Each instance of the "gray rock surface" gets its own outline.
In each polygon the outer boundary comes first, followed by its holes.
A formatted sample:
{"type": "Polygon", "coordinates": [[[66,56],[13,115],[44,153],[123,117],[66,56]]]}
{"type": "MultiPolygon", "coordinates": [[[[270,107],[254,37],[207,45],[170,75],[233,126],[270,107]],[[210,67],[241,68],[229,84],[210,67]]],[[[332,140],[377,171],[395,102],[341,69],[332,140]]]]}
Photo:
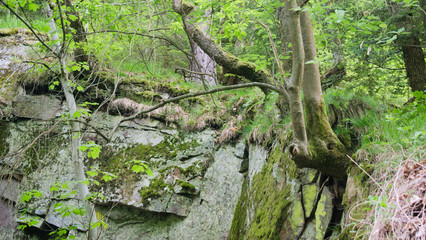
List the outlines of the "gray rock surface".
{"type": "Polygon", "coordinates": [[[61,108],[61,102],[57,99],[53,97],[49,96],[41,95],[37,96],[25,95],[18,95],[12,103],[12,114],[17,117],[23,118],[27,118],[43,120],[50,120],[54,119],[61,108]]]}

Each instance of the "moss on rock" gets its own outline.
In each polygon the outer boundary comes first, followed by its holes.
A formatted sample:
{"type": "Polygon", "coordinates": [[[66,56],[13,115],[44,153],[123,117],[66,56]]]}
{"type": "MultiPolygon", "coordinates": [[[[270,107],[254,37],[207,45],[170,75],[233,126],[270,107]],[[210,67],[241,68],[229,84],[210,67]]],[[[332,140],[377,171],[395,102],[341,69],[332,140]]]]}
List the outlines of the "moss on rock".
{"type": "Polygon", "coordinates": [[[142,187],[139,191],[142,201],[143,204],[146,205],[151,201],[154,199],[159,198],[167,188],[171,189],[171,188],[167,182],[166,184],[162,178],[158,178],[151,180],[151,181],[148,187],[142,187]]]}
{"type": "Polygon", "coordinates": [[[284,182],[278,183],[273,175],[274,167],[277,163],[281,167],[286,168],[288,167],[286,162],[290,162],[286,154],[283,153],[280,145],[277,145],[269,157],[267,165],[263,167],[262,171],[253,177],[250,190],[243,190],[232,225],[231,235],[237,239],[278,239],[284,222],[287,218],[288,208],[290,203],[289,199],[290,189],[289,185],[285,185],[284,182]],[[255,209],[252,221],[250,226],[248,226],[247,231],[244,228],[246,219],[245,214],[251,209],[255,209]],[[241,213],[241,217],[236,215],[241,213]],[[248,196],[251,196],[249,200],[248,196]]]}

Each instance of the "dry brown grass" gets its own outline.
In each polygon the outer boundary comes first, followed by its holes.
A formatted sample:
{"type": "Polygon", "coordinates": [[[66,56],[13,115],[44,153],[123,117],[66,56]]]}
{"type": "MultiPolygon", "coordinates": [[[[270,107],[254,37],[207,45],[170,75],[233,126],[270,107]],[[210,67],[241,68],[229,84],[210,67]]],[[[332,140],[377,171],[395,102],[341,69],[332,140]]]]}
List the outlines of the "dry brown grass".
{"type": "Polygon", "coordinates": [[[369,195],[377,197],[373,200],[369,200],[358,198],[358,202],[354,203],[347,214],[347,223],[346,228],[352,231],[354,239],[371,239],[375,240],[388,239],[415,239],[422,240],[426,239],[426,156],[424,147],[420,148],[413,152],[409,153],[403,149],[396,150],[390,147],[381,154],[370,155],[367,151],[359,151],[357,158],[359,160],[371,159],[375,162],[374,172],[369,176],[370,188],[369,195]],[[359,216],[360,209],[369,209],[359,216]]]}

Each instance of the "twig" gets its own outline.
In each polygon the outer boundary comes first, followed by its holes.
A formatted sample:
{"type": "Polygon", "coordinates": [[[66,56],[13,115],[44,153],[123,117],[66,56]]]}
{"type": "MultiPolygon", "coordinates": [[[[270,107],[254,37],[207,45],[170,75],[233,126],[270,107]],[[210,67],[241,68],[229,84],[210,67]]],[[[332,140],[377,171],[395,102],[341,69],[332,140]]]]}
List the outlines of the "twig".
{"type": "Polygon", "coordinates": [[[346,156],[360,169],[376,184],[384,193],[385,191],[375,179],[367,172],[354,160],[348,155],[346,156]]]}
{"type": "Polygon", "coordinates": [[[62,13],[62,12],[59,0],[56,0],[57,4],[58,12],[59,10],[59,15],[61,23],[62,28],[63,38],[62,45],[60,49],[61,51],[65,51],[64,50],[66,39],[66,32],[63,18],[62,13]]]}
{"type": "Polygon", "coordinates": [[[48,70],[52,70],[51,69],[47,64],[42,62],[36,61],[25,60],[24,62],[23,60],[23,63],[27,63],[38,64],[42,65],[48,69],[48,70]]]}
{"type": "MultiPolygon", "coordinates": [[[[285,84],[284,79],[285,81],[285,76],[283,68],[280,60],[279,59],[277,51],[275,47],[275,45],[269,27],[260,21],[259,20],[260,25],[266,29],[270,42],[274,55],[274,57],[278,67],[283,80],[284,85],[285,84]]],[[[285,88],[285,87],[282,86],[285,92],[285,95],[287,95],[285,88]]]]}
{"type": "Polygon", "coordinates": [[[73,121],[81,123],[91,128],[99,135],[108,142],[109,142],[110,139],[108,137],[95,127],[89,123],[86,122],[78,119],[68,119],[68,121],[73,121]]]}

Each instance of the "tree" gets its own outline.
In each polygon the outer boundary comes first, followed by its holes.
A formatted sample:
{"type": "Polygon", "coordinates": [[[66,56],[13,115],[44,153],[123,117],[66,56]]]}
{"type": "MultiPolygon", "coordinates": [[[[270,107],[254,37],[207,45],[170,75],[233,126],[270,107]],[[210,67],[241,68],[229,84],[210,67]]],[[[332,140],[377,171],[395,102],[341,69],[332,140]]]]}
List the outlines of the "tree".
{"type": "Polygon", "coordinates": [[[259,82],[272,84],[281,89],[281,94],[285,96],[289,101],[293,130],[293,141],[289,148],[292,158],[299,167],[308,167],[317,169],[326,174],[344,180],[346,176],[345,170],[349,164],[345,154],[346,150],[344,146],[333,132],[327,118],[321,87],[319,69],[315,59],[316,51],[311,21],[308,12],[302,11],[303,3],[300,7],[295,0],[285,0],[285,7],[290,13],[288,24],[292,46],[292,75],[282,83],[275,81],[268,70],[257,67],[255,63],[244,61],[229,53],[219,46],[195,23],[191,19],[191,13],[195,7],[192,2],[180,0],[173,0],[172,4],[174,11],[181,15],[183,23],[190,38],[194,41],[212,58],[229,72],[244,77],[253,82],[259,82]],[[303,104],[301,94],[302,87],[304,95],[303,104]],[[306,121],[303,112],[303,105],[306,112],[306,121]]]}
{"type": "MultiPolygon", "coordinates": [[[[61,23],[61,27],[63,35],[62,42],[60,42],[56,32],[53,33],[52,39],[54,40],[53,47],[48,46],[29,24],[6,3],[2,0],[0,0],[0,3],[23,22],[32,32],[38,40],[56,59],[57,63],[59,66],[59,78],[65,97],[69,113],[72,136],[71,145],[70,145],[72,153],[71,160],[74,164],[75,181],[77,181],[77,193],[78,191],[77,199],[83,202],[84,208],[87,214],[89,225],[89,230],[88,239],[96,239],[98,236],[97,229],[92,227],[92,226],[97,220],[93,204],[86,200],[86,198],[89,194],[89,190],[87,185],[82,182],[86,180],[82,154],[80,150],[81,142],[80,130],[80,125],[79,121],[73,121],[82,114],[77,110],[77,106],[74,94],[73,95],[75,82],[68,70],[66,60],[68,53],[67,49],[65,47],[65,43],[67,40],[65,22],[60,2],[59,0],[56,0],[59,19],[61,23]]],[[[51,17],[50,24],[52,31],[56,29],[55,23],[51,17]]],[[[53,15],[49,7],[46,7],[50,16],[54,16],[53,15]]]]}
{"type": "Polygon", "coordinates": [[[403,54],[403,58],[408,79],[408,84],[412,91],[422,91],[426,90],[426,66],[425,57],[421,40],[422,34],[420,34],[426,30],[424,26],[426,22],[424,8],[425,4],[424,1],[420,1],[420,5],[416,6],[405,6],[400,3],[388,1],[388,7],[392,15],[392,22],[399,28],[403,28],[410,33],[407,35],[399,35],[397,42],[401,49],[403,54]],[[419,20],[417,24],[415,20],[419,20]]]}

